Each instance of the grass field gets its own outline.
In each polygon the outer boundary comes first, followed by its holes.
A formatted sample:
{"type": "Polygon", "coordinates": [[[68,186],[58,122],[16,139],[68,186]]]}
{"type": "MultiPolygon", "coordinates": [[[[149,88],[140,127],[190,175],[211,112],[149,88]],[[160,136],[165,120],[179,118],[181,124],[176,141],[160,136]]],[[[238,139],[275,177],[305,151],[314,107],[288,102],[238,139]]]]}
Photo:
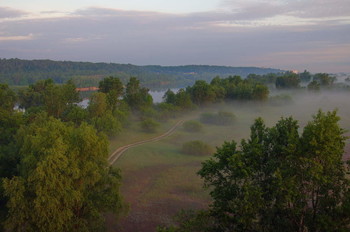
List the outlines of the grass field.
{"type": "Polygon", "coordinates": [[[122,190],[123,195],[130,206],[130,211],[127,217],[122,219],[119,223],[109,221],[109,231],[154,231],[157,225],[170,223],[174,215],[181,209],[198,209],[206,207],[210,202],[209,191],[202,188],[203,182],[196,173],[201,168],[201,163],[210,156],[201,157],[182,154],[181,149],[183,143],[192,140],[201,140],[214,147],[219,146],[225,141],[234,140],[238,142],[243,138],[248,138],[250,131],[250,127],[256,117],[262,117],[268,126],[273,126],[282,116],[287,117],[291,115],[298,120],[301,127],[305,126],[307,122],[311,120],[313,114],[317,113],[318,109],[328,110],[339,109],[338,113],[341,117],[341,127],[350,130],[350,108],[346,97],[341,99],[338,95],[330,96],[315,95],[309,98],[305,98],[301,101],[298,96],[293,97],[294,103],[289,105],[273,106],[266,104],[238,103],[218,104],[209,108],[205,108],[179,118],[171,120],[162,124],[157,133],[147,134],[140,131],[137,125],[133,125],[120,136],[111,141],[111,151],[122,145],[154,137],[165,132],[177,121],[183,118],[197,120],[202,112],[215,112],[222,110],[235,113],[237,120],[233,125],[225,126],[205,125],[202,132],[190,133],[179,127],[172,135],[157,142],[152,142],[127,150],[114,165],[122,170],[123,181],[122,190]]]}

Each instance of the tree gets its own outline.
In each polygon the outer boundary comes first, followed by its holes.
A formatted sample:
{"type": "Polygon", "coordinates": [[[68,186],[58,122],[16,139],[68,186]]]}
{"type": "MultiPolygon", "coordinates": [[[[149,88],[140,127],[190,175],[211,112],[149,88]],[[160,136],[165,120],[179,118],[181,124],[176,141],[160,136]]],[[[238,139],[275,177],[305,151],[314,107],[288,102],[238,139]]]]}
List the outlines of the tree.
{"type": "Polygon", "coordinates": [[[122,128],[121,122],[115,117],[114,116],[111,111],[106,111],[104,114],[99,117],[95,117],[91,119],[91,123],[95,128],[98,132],[103,132],[108,136],[113,136],[120,132],[122,128]]]}
{"type": "Polygon", "coordinates": [[[104,93],[107,94],[108,105],[109,105],[111,110],[113,111],[116,107],[118,100],[123,94],[124,87],[122,82],[121,82],[119,78],[113,77],[112,76],[105,78],[99,82],[99,91],[104,93]]]}
{"type": "Polygon", "coordinates": [[[96,92],[91,95],[88,107],[87,108],[88,112],[90,113],[90,117],[100,117],[104,115],[106,113],[107,109],[107,98],[105,93],[100,92],[96,92]]]}
{"type": "Polygon", "coordinates": [[[175,99],[175,105],[179,107],[180,109],[185,110],[193,109],[195,106],[192,101],[191,98],[190,94],[183,89],[180,89],[177,93],[175,99]]]}
{"type": "Polygon", "coordinates": [[[169,104],[173,104],[173,105],[175,104],[176,96],[176,95],[172,90],[168,89],[165,93],[163,97],[164,102],[169,104]]]}
{"type": "Polygon", "coordinates": [[[269,90],[267,86],[261,84],[257,84],[253,87],[252,94],[252,99],[254,100],[258,100],[262,101],[267,100],[269,94],[269,90]]]}
{"type": "Polygon", "coordinates": [[[210,209],[211,214],[214,218],[216,227],[213,231],[333,231],[347,231],[350,221],[349,180],[345,177],[346,172],[342,159],[345,143],[344,130],[338,126],[339,119],[335,111],[324,113],[319,111],[307,125],[300,137],[298,130],[298,122],[291,118],[282,118],[273,128],[267,128],[262,119],[257,119],[251,128],[251,134],[249,140],[242,140],[239,149],[235,141],[224,143],[210,160],[204,162],[201,169],[198,173],[204,179],[206,187],[210,187],[213,203],[210,209]]]}
{"type": "MultiPolygon", "coordinates": [[[[12,177],[13,175],[17,174],[17,166],[19,161],[18,150],[15,141],[15,136],[17,132],[20,127],[24,122],[23,114],[14,110],[14,106],[16,101],[16,94],[5,84],[0,84],[0,178],[12,177]]],[[[4,231],[3,230],[2,225],[4,220],[6,219],[7,211],[6,207],[7,199],[4,195],[2,184],[0,182],[0,230],[4,231]]]]}
{"type": "Polygon", "coordinates": [[[153,102],[152,96],[148,93],[149,89],[142,87],[140,87],[140,83],[138,79],[132,76],[127,84],[126,91],[126,93],[124,97],[125,101],[127,102],[131,109],[138,111],[139,111],[143,108],[147,108],[151,106],[153,102]]]}
{"type": "Polygon", "coordinates": [[[0,108],[2,108],[9,111],[13,110],[14,106],[16,102],[17,98],[16,94],[9,88],[7,84],[0,84],[0,108]]]}
{"type": "Polygon", "coordinates": [[[275,83],[276,84],[276,88],[282,89],[293,88],[298,88],[300,83],[300,79],[298,75],[294,73],[290,72],[286,72],[283,76],[278,76],[275,83]]]}
{"type": "Polygon", "coordinates": [[[79,94],[76,90],[76,86],[71,80],[66,83],[67,84],[59,85],[54,84],[53,80],[49,79],[36,82],[34,85],[30,85],[28,89],[24,90],[19,93],[20,105],[27,110],[32,108],[41,110],[42,111],[46,111],[49,115],[57,118],[61,117],[63,112],[74,103],[78,102],[80,99],[79,94]]]}
{"type": "Polygon", "coordinates": [[[308,90],[317,91],[321,90],[320,89],[320,84],[316,81],[314,80],[310,82],[307,86],[308,90]]]}
{"type": "Polygon", "coordinates": [[[201,105],[212,102],[215,100],[215,93],[211,85],[209,85],[206,81],[202,80],[197,80],[193,86],[191,87],[187,87],[186,92],[188,92],[191,96],[192,101],[196,104],[199,105],[201,105]]]}
{"type": "Polygon", "coordinates": [[[124,207],[119,193],[120,179],[119,172],[109,167],[107,163],[108,149],[108,142],[106,138],[98,135],[92,127],[84,123],[78,127],[69,126],[54,118],[48,118],[42,113],[33,123],[20,129],[17,138],[20,151],[19,175],[4,180],[3,184],[5,193],[8,199],[9,214],[5,224],[6,230],[11,231],[96,231],[103,228],[104,212],[112,212],[117,215],[121,213],[124,207]]]}
{"type": "Polygon", "coordinates": [[[314,75],[313,80],[318,82],[320,86],[327,87],[332,86],[336,79],[337,78],[326,73],[318,73],[314,75]]]}
{"type": "Polygon", "coordinates": [[[153,133],[156,132],[157,128],[161,125],[152,119],[150,118],[146,118],[148,119],[143,120],[140,124],[142,131],[149,133],[153,133]]]}
{"type": "Polygon", "coordinates": [[[306,83],[310,82],[310,81],[312,77],[312,75],[306,70],[304,70],[304,72],[299,74],[299,75],[301,82],[306,82],[306,83]]]}

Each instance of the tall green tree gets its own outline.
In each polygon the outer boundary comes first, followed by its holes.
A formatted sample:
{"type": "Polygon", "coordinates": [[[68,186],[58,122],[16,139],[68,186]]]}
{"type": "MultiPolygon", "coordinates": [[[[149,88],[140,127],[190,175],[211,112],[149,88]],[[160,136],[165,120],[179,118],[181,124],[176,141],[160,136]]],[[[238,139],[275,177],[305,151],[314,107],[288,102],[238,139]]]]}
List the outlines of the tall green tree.
{"type": "Polygon", "coordinates": [[[93,128],[84,123],[78,127],[69,126],[54,118],[48,118],[44,115],[40,115],[33,123],[20,129],[17,137],[21,158],[19,166],[19,175],[4,180],[4,188],[5,194],[8,198],[8,204],[9,214],[5,224],[6,230],[11,231],[98,231],[104,228],[104,213],[112,212],[117,215],[121,213],[124,207],[119,193],[120,179],[119,172],[109,167],[107,163],[108,149],[108,140],[104,137],[98,136],[93,128]]]}
{"type": "Polygon", "coordinates": [[[99,91],[105,93],[107,96],[108,105],[112,111],[116,109],[118,100],[123,94],[124,88],[123,84],[120,80],[119,78],[110,76],[110,77],[105,78],[101,81],[99,83],[99,91]]]}
{"type": "Polygon", "coordinates": [[[140,86],[140,83],[138,79],[134,77],[131,77],[126,87],[126,92],[124,98],[127,103],[133,111],[134,110],[138,111],[151,107],[153,103],[153,101],[152,96],[148,93],[149,89],[140,86]]]}
{"type": "MultiPolygon", "coordinates": [[[[17,132],[20,127],[24,122],[23,114],[14,110],[14,106],[16,101],[16,94],[6,85],[0,84],[0,179],[4,178],[11,177],[17,173],[17,166],[19,161],[18,148],[15,142],[15,136],[17,132]]],[[[6,219],[7,211],[6,207],[7,199],[4,195],[2,184],[0,182],[0,230],[2,230],[2,222],[6,219]]]]}
{"type": "Polygon", "coordinates": [[[202,80],[197,80],[193,86],[189,87],[187,87],[186,92],[188,92],[191,96],[192,101],[196,104],[198,105],[202,105],[208,103],[214,102],[216,98],[215,92],[212,87],[212,86],[207,83],[206,81],[202,80]]]}
{"type": "Polygon", "coordinates": [[[14,91],[11,90],[7,84],[1,84],[0,82],[0,108],[9,111],[13,110],[14,107],[17,99],[17,97],[14,91]]]}
{"type": "Polygon", "coordinates": [[[34,84],[29,86],[26,90],[19,92],[19,98],[21,107],[27,110],[35,109],[41,111],[45,111],[51,116],[58,118],[60,118],[65,110],[73,104],[79,102],[80,98],[75,85],[72,81],[68,81],[66,84],[60,85],[54,84],[53,80],[48,79],[39,81],[34,84]]]}
{"type": "Polygon", "coordinates": [[[276,78],[276,83],[275,81],[276,88],[283,89],[294,88],[298,88],[300,84],[300,79],[299,75],[296,74],[292,72],[286,72],[285,74],[276,78]]]}
{"type": "Polygon", "coordinates": [[[107,97],[105,93],[99,92],[95,92],[97,93],[93,93],[90,97],[89,105],[88,105],[87,109],[89,113],[90,117],[100,117],[104,115],[108,108],[107,97]]]}
{"type": "Polygon", "coordinates": [[[235,141],[224,143],[210,160],[204,162],[199,174],[204,179],[206,187],[210,187],[213,203],[209,210],[215,223],[214,231],[347,231],[350,223],[349,193],[350,183],[346,176],[346,171],[342,157],[344,151],[345,141],[344,130],[339,127],[339,118],[335,111],[324,113],[319,111],[304,129],[303,133],[299,136],[298,122],[291,118],[282,118],[273,128],[267,128],[262,119],[257,119],[251,128],[251,134],[249,140],[243,140],[238,148],[235,141]]]}
{"type": "Polygon", "coordinates": [[[303,70],[305,71],[299,74],[299,75],[301,82],[306,82],[306,83],[310,82],[312,77],[311,73],[306,70],[303,70]]]}
{"type": "Polygon", "coordinates": [[[326,73],[316,73],[313,78],[313,80],[318,82],[320,86],[324,87],[328,87],[332,86],[335,81],[336,81],[336,77],[330,75],[326,73]]]}

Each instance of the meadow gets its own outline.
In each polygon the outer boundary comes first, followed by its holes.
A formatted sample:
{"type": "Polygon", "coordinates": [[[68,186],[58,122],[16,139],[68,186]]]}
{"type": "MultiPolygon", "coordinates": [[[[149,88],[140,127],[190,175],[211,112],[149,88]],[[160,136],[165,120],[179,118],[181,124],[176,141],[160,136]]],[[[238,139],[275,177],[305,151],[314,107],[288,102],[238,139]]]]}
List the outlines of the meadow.
{"type": "MultiPolygon", "coordinates": [[[[186,132],[183,127],[179,126],[173,134],[157,142],[152,142],[127,150],[114,165],[122,170],[122,194],[130,205],[129,214],[117,223],[109,219],[108,231],[154,231],[157,225],[168,224],[172,222],[174,215],[182,209],[196,209],[205,208],[210,202],[209,190],[203,189],[203,182],[196,173],[201,168],[201,162],[210,158],[210,156],[196,156],[184,154],[181,149],[183,143],[193,140],[200,140],[214,147],[221,146],[224,141],[235,140],[238,144],[242,138],[248,138],[250,131],[250,127],[257,117],[262,117],[268,127],[272,126],[282,117],[287,117],[291,116],[298,121],[301,129],[311,120],[313,115],[320,109],[324,111],[338,109],[338,114],[341,118],[340,125],[347,130],[346,134],[349,135],[350,125],[350,104],[348,100],[349,92],[339,93],[332,92],[314,93],[306,93],[302,91],[287,93],[292,97],[292,101],[275,103],[267,102],[262,103],[246,102],[238,102],[220,103],[210,106],[203,107],[193,112],[168,121],[162,124],[156,133],[144,133],[139,130],[136,124],[132,125],[120,136],[115,137],[111,142],[110,147],[111,152],[122,145],[154,137],[163,133],[179,120],[199,120],[200,114],[209,112],[214,113],[221,111],[235,113],[236,121],[231,125],[222,126],[218,125],[204,124],[202,132],[186,132]]],[[[349,139],[346,148],[345,160],[349,158],[349,139]]]]}

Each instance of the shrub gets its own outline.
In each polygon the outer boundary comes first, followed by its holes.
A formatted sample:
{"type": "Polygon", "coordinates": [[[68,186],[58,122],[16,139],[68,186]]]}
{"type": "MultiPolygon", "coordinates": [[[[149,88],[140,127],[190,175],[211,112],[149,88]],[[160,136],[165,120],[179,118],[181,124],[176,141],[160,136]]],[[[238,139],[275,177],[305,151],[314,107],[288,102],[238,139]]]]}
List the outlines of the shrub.
{"type": "Polygon", "coordinates": [[[200,122],[192,120],[188,121],[186,121],[183,125],[183,129],[184,127],[185,131],[190,132],[198,132],[202,131],[203,127],[203,126],[200,122]]]}
{"type": "Polygon", "coordinates": [[[214,149],[209,145],[203,142],[198,140],[193,140],[195,141],[190,141],[183,144],[182,148],[182,152],[191,155],[198,155],[196,156],[208,155],[212,154],[214,151],[214,149]]]}
{"type": "Polygon", "coordinates": [[[200,119],[201,122],[209,124],[220,125],[228,125],[232,124],[235,120],[235,115],[233,114],[234,113],[221,111],[216,114],[210,113],[205,113],[201,114],[200,119]]]}
{"type": "Polygon", "coordinates": [[[157,128],[159,127],[159,123],[158,123],[152,119],[148,118],[149,119],[146,119],[140,123],[140,124],[142,131],[149,133],[153,133],[156,132],[157,128]]]}

